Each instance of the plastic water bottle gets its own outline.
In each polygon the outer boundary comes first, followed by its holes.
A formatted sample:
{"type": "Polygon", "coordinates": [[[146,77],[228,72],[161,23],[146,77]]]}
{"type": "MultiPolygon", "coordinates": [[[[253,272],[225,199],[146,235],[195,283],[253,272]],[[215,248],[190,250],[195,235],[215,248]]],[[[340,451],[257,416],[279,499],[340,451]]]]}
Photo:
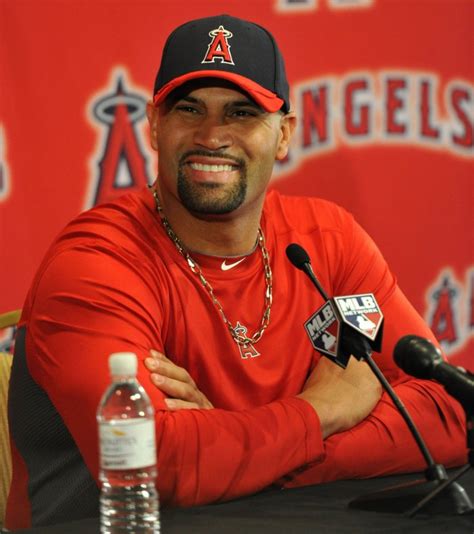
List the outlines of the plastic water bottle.
{"type": "Polygon", "coordinates": [[[149,397],[136,379],[137,365],[137,356],[133,353],[113,353],[108,360],[113,381],[102,397],[97,413],[100,447],[100,472],[99,477],[102,484],[100,499],[100,533],[105,534],[132,533],[160,533],[159,502],[155,482],[157,476],[154,413],[149,397]]]}

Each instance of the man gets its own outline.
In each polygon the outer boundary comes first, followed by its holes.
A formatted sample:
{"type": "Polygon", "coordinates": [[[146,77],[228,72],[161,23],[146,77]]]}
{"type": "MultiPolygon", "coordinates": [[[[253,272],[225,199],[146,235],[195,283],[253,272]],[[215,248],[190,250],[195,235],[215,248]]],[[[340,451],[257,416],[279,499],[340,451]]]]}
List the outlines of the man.
{"type": "Polygon", "coordinates": [[[192,21],[176,29],[167,40],[148,113],[152,146],[159,153],[158,178],[153,187],[86,212],[69,224],[46,255],[28,295],[18,333],[9,400],[14,469],[7,519],[10,528],[69,520],[98,514],[98,451],[95,410],[109,380],[106,360],[112,351],[136,351],[140,360],[139,377],[156,407],[160,499],[163,504],[186,506],[230,499],[274,485],[290,487],[341,478],[366,477],[425,468],[423,460],[405,424],[365,364],[352,358],[345,371],[314,352],[302,326],[322,302],[306,278],[285,259],[285,248],[294,241],[306,247],[325,291],[335,295],[374,292],[386,319],[382,352],[375,359],[407,406],[438,461],[451,466],[466,461],[463,409],[438,384],[409,378],[392,363],[393,346],[402,335],[412,333],[432,338],[431,332],[404,297],[376,246],[345,210],[323,200],[285,197],[266,192],[275,160],[285,158],[297,118],[291,110],[283,60],[271,34],[254,24],[225,15],[192,21]]]}

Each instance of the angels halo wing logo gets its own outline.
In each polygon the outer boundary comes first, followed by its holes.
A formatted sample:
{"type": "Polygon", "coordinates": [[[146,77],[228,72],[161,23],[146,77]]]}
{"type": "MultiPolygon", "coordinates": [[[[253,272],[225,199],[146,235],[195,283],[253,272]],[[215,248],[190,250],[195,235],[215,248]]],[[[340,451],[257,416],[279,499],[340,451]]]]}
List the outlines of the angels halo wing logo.
{"type": "MultiPolygon", "coordinates": [[[[260,354],[251,342],[250,344],[244,345],[238,344],[239,351],[242,359],[254,358],[260,356],[260,354]]],[[[235,333],[240,336],[247,336],[248,328],[243,326],[238,321],[234,329],[235,333]]]]}
{"type": "Polygon", "coordinates": [[[233,37],[233,35],[230,31],[225,29],[221,24],[218,28],[210,31],[209,35],[212,39],[208,46],[205,56],[201,63],[214,63],[216,59],[220,60],[223,63],[234,65],[234,62],[230,50],[231,46],[227,40],[233,37]]]}
{"type": "Polygon", "coordinates": [[[97,93],[91,100],[89,107],[89,121],[98,133],[98,145],[90,161],[91,173],[90,184],[86,202],[86,208],[104,202],[113,200],[125,193],[138,190],[151,182],[147,167],[154,156],[145,149],[147,144],[143,130],[145,123],[147,94],[136,89],[132,90],[130,78],[125,69],[121,68],[113,70],[108,88],[97,93]]]}

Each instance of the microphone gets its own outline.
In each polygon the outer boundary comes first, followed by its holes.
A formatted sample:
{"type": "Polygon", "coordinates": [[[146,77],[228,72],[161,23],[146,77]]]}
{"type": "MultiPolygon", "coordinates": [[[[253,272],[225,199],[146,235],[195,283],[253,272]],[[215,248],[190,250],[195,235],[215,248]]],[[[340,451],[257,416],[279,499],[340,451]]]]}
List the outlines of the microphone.
{"type": "Polygon", "coordinates": [[[462,487],[449,480],[444,466],[435,463],[433,458],[410,415],[394,390],[372,358],[372,349],[380,353],[382,338],[383,316],[373,294],[349,295],[329,298],[314,274],[308,253],[299,245],[294,243],[286,247],[286,254],[291,263],[306,274],[326,302],[307,320],[304,326],[314,348],[340,366],[345,368],[351,356],[365,360],[404,419],[426,462],[425,479],[406,485],[397,486],[352,500],[349,504],[351,508],[389,512],[406,512],[411,505],[410,515],[414,515],[431,501],[434,494],[445,490],[450,493],[445,503],[437,501],[435,507],[429,508],[432,513],[452,513],[453,509],[458,513],[463,513],[474,508],[462,487]]]}
{"type": "Polygon", "coordinates": [[[299,245],[292,242],[286,249],[287,256],[291,263],[306,274],[326,302],[305,322],[305,328],[313,346],[317,351],[325,355],[342,368],[346,368],[351,355],[359,359],[365,359],[372,354],[372,350],[380,351],[383,327],[383,315],[373,294],[349,295],[329,298],[314,274],[308,253],[299,245]]]}
{"type": "Polygon", "coordinates": [[[286,249],[286,253],[288,258],[293,265],[300,270],[302,270],[310,279],[313,283],[325,301],[329,300],[329,298],[317,279],[312,268],[309,256],[306,251],[298,244],[293,243],[288,245],[286,249]]]}
{"type": "Polygon", "coordinates": [[[455,398],[461,403],[468,413],[474,414],[474,377],[465,371],[448,363],[443,360],[440,350],[436,347],[427,339],[414,335],[408,335],[401,338],[397,343],[394,350],[394,359],[397,365],[406,373],[417,378],[426,379],[434,379],[443,385],[448,393],[455,398]]]}

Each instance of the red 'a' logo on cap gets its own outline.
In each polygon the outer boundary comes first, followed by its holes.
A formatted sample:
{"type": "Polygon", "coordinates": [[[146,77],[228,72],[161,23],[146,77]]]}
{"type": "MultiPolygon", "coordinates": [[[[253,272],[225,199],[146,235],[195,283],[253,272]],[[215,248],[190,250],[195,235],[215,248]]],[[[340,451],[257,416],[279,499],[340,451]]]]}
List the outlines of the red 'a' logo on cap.
{"type": "Polygon", "coordinates": [[[223,63],[234,65],[228,41],[233,35],[230,31],[226,30],[221,24],[218,28],[208,32],[212,39],[208,46],[208,48],[202,63],[214,63],[217,58],[223,63]]]}

